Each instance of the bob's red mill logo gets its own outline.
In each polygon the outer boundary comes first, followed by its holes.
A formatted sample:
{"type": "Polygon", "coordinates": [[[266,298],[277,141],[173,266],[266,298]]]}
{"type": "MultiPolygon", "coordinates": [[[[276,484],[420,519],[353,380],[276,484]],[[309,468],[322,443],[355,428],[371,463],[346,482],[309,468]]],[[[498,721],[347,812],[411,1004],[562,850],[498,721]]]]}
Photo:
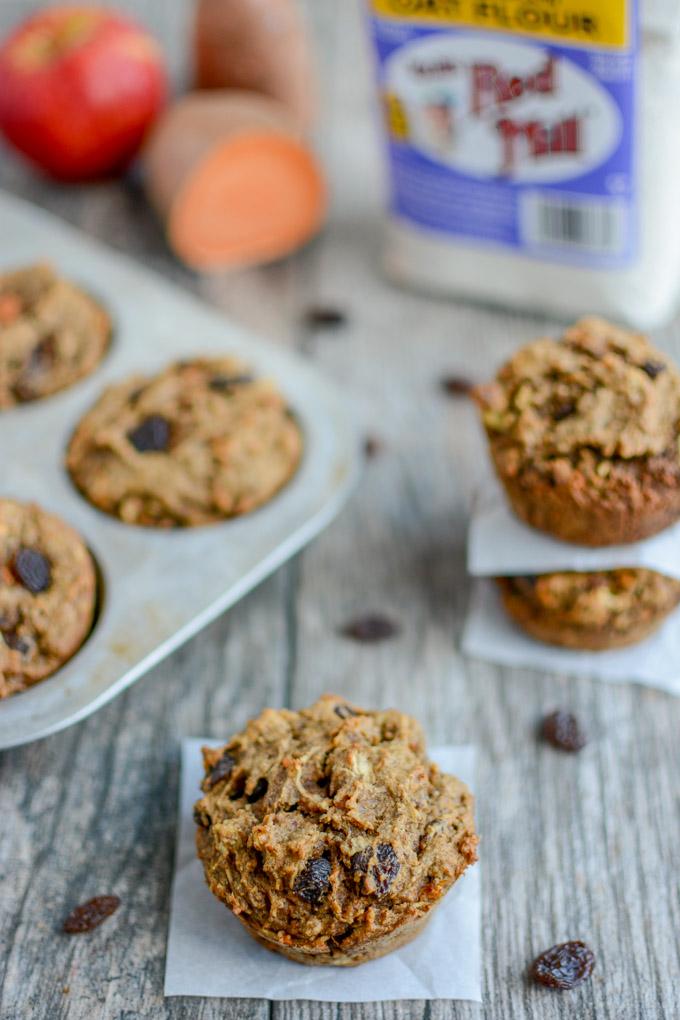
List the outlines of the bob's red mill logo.
{"type": "Polygon", "coordinates": [[[509,74],[501,67],[491,63],[474,63],[471,67],[471,116],[482,117],[495,110],[502,110],[504,114],[496,123],[496,129],[503,143],[503,160],[500,173],[511,175],[520,156],[537,161],[560,155],[577,155],[582,152],[583,132],[582,118],[575,114],[555,120],[547,120],[534,117],[527,119],[516,119],[511,114],[512,103],[530,96],[552,96],[558,92],[556,73],[557,59],[549,54],[544,64],[534,72],[527,75],[509,74]]]}

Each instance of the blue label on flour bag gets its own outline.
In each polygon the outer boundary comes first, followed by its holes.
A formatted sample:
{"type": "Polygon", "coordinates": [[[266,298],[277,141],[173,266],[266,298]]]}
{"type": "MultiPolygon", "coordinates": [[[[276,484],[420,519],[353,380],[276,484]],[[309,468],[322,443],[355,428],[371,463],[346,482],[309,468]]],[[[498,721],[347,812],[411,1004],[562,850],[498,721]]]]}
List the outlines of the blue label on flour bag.
{"type": "Polygon", "coordinates": [[[572,22],[569,0],[535,0],[525,3],[468,3],[439,0],[369,0],[378,61],[380,90],[385,113],[391,169],[391,208],[394,216],[424,230],[478,244],[518,249],[525,255],[607,268],[629,265],[636,253],[635,115],[638,29],[634,0],[591,0],[572,22]],[[492,26],[483,16],[494,9],[498,16],[492,26]],[[535,21],[520,20],[527,12],[536,14],[535,21]],[[608,23],[596,21],[606,7],[608,23]]]}

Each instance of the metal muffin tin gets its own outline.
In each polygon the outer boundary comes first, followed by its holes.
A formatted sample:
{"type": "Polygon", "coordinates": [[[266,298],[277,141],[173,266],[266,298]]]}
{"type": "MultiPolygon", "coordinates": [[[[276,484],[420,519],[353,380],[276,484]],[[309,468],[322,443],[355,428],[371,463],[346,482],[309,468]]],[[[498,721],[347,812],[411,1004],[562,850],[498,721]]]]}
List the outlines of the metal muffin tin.
{"type": "Polygon", "coordinates": [[[82,719],[112,699],[238,600],[303,547],[333,519],[347,499],[359,474],[360,446],[348,403],[328,380],[303,359],[247,334],[189,295],[36,208],[11,196],[0,195],[0,268],[11,268],[45,259],[100,298],[115,320],[115,337],[109,354],[91,377],[50,398],[0,413],[1,496],[36,502],[64,518],[81,533],[96,558],[103,581],[103,598],[96,626],[81,650],[60,670],[32,688],[0,702],[0,749],[18,745],[46,736],[82,719]],[[298,416],[305,434],[305,453],[299,472],[270,503],[248,515],[205,527],[164,531],[126,525],[96,510],[75,490],[63,466],[66,447],[75,425],[107,385],[136,372],[154,373],[174,359],[214,353],[238,355],[258,373],[274,379],[298,416]]]}

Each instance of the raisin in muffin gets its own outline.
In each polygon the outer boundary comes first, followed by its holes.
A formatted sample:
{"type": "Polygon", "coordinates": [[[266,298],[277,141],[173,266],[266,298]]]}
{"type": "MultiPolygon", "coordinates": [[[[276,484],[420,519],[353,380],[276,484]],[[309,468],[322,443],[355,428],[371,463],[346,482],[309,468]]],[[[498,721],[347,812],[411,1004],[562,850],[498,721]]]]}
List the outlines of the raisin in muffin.
{"type": "Polygon", "coordinates": [[[0,699],[19,692],[52,674],[78,650],[91,629],[95,613],[97,589],[95,568],[91,556],[79,535],[60,519],[34,505],[1,498],[0,503],[0,699]]]}
{"type": "Polygon", "coordinates": [[[680,374],[672,362],[639,335],[628,332],[597,318],[588,318],[568,329],[561,340],[541,339],[521,349],[500,371],[495,382],[474,391],[482,412],[494,465],[516,514],[527,523],[562,540],[589,546],[599,546],[635,542],[661,531],[680,517],[680,453],[678,446],[680,411],[680,374]]]}
{"type": "Polygon", "coordinates": [[[0,409],[45,397],[70,386],[93,371],[105,354],[110,342],[111,323],[107,314],[94,300],[73,284],[59,277],[49,265],[39,265],[0,275],[0,409]]]}
{"type": "Polygon", "coordinates": [[[198,851],[210,890],[233,911],[255,939],[266,947],[301,963],[351,966],[383,955],[412,940],[421,931],[433,908],[476,857],[472,796],[463,782],[442,773],[426,756],[422,731],[414,719],[397,711],[363,711],[329,694],[302,712],[266,710],[223,748],[204,751],[203,797],[195,806],[198,851]]]}
{"type": "Polygon", "coordinates": [[[531,577],[510,577],[498,579],[503,603],[509,615],[522,629],[540,641],[573,649],[594,650],[612,649],[639,642],[655,631],[668,615],[680,602],[680,581],[646,569],[633,568],[590,573],[560,572],[531,577]]]}
{"type": "Polygon", "coordinates": [[[268,501],[291,478],[299,464],[303,445],[301,431],[280,393],[271,383],[254,378],[242,363],[231,357],[176,362],[153,378],[136,376],[109,388],[80,422],[68,448],[67,467],[76,486],[92,504],[130,524],[165,527],[202,525],[249,512],[268,501]]]}

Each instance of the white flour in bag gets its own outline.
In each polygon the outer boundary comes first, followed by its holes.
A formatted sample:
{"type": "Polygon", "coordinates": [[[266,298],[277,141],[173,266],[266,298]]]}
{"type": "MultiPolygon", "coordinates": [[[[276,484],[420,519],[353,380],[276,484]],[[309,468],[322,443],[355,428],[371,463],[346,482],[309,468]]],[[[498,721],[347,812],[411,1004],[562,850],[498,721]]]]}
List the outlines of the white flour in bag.
{"type": "Polygon", "coordinates": [[[587,312],[602,314],[644,328],[659,326],[672,315],[680,294],[680,7],[675,0],[635,0],[504,0],[492,4],[467,0],[366,0],[376,49],[380,93],[386,118],[391,190],[386,266],[393,278],[427,289],[571,317],[587,312]]]}

